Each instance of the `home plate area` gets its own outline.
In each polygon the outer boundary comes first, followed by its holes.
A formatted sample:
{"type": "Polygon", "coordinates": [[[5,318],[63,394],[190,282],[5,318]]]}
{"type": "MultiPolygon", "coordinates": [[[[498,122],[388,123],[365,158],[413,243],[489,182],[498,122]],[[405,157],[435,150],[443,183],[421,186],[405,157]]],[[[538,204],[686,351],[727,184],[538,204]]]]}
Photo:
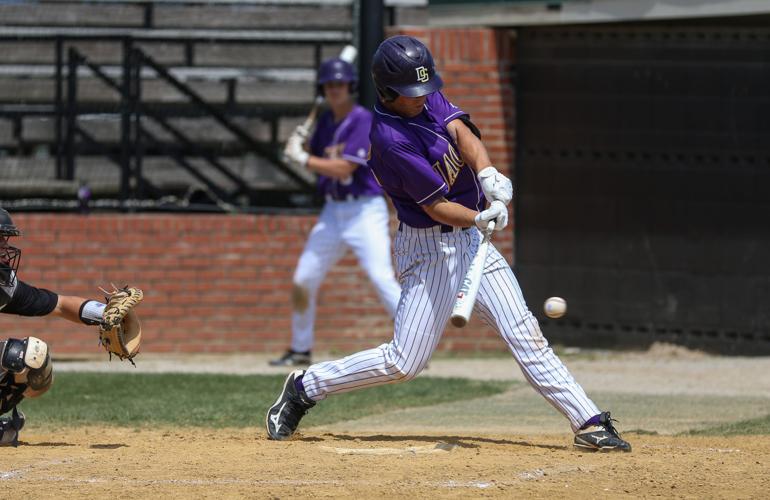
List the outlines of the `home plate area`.
{"type": "Polygon", "coordinates": [[[323,497],[345,498],[394,497],[464,497],[473,492],[492,497],[569,495],[578,498],[665,494],[705,497],[736,496],[744,497],[761,496],[768,488],[766,472],[770,459],[770,436],[723,437],[628,434],[636,448],[629,454],[576,452],[566,434],[507,435],[470,433],[453,435],[317,432],[311,427],[290,441],[276,442],[265,439],[261,428],[202,430],[195,428],[158,429],[110,427],[82,427],[73,429],[29,429],[20,447],[4,449],[0,466],[0,489],[39,498],[116,497],[146,498],[153,497],[323,497]]]}

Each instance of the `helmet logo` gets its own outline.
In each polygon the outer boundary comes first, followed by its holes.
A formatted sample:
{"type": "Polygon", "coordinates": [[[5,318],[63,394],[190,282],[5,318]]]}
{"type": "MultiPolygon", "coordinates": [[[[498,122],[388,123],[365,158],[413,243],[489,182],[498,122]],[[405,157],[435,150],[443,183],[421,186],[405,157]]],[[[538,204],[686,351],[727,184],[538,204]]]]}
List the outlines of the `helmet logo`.
{"type": "Polygon", "coordinates": [[[417,81],[423,83],[428,82],[430,78],[429,75],[427,68],[423,66],[418,66],[420,67],[415,68],[417,75],[417,81]]]}

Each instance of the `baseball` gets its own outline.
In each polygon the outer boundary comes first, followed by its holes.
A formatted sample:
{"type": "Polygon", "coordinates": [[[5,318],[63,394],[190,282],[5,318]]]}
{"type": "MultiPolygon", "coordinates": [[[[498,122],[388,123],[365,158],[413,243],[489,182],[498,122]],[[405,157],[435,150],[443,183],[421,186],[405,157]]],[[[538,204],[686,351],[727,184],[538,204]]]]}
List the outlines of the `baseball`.
{"type": "Polygon", "coordinates": [[[556,319],[561,317],[565,315],[567,310],[567,306],[566,302],[563,298],[559,297],[550,297],[545,301],[544,306],[544,311],[546,315],[550,318],[556,319]]]}

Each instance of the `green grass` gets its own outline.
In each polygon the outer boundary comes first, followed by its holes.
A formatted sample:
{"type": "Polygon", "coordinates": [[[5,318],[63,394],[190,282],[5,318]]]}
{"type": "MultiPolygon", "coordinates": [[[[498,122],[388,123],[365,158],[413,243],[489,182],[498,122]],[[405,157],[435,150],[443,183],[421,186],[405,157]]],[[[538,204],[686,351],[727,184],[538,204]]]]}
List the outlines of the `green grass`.
{"type": "MultiPolygon", "coordinates": [[[[27,413],[30,423],[53,426],[99,424],[139,427],[149,425],[236,427],[262,425],[266,410],[275,400],[286,376],[248,375],[170,374],[78,373],[66,372],[56,374],[55,383],[49,392],[39,398],[25,400],[19,407],[27,413]]],[[[507,390],[513,384],[504,382],[486,382],[463,379],[443,379],[419,378],[408,383],[382,386],[330,397],[313,408],[304,421],[304,425],[319,425],[358,418],[391,410],[490,396],[507,390]]]]}
{"type": "Polygon", "coordinates": [[[770,435],[770,414],[762,417],[735,422],[728,423],[717,426],[687,432],[686,434],[693,435],[719,435],[723,436],[736,435],[770,435]]]}

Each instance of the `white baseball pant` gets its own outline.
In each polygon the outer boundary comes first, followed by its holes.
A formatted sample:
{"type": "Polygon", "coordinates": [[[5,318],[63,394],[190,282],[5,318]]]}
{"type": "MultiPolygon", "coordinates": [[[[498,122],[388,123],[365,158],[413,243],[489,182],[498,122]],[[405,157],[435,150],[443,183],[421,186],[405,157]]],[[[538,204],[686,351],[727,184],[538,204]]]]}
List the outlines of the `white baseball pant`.
{"type": "Polygon", "coordinates": [[[389,315],[394,317],[401,290],[395,278],[390,251],[389,218],[386,200],[381,196],[365,196],[354,200],[344,201],[327,201],[323,208],[318,221],[311,231],[293,277],[295,291],[304,294],[304,308],[295,306],[292,316],[292,336],[291,349],[298,352],[311,351],[314,341],[314,327],[318,289],[330,268],[342,257],[348,248],[352,249],[376,289],[380,299],[389,315]]]}
{"type": "MultiPolygon", "coordinates": [[[[457,289],[471,262],[480,241],[481,233],[474,228],[462,231],[456,228],[452,233],[441,233],[438,227],[419,229],[403,226],[396,236],[395,253],[402,294],[395,320],[394,339],[389,343],[336,360],[311,365],[302,379],[307,395],[314,400],[322,400],[329,395],[377,385],[411,380],[424,368],[437,345],[450,317],[457,289]]],[[[501,335],[529,383],[553,406],[568,419],[573,430],[578,430],[586,421],[600,412],[549,346],[536,320],[527,307],[516,279],[509,265],[498,251],[490,244],[487,260],[474,311],[501,335]]]]}

